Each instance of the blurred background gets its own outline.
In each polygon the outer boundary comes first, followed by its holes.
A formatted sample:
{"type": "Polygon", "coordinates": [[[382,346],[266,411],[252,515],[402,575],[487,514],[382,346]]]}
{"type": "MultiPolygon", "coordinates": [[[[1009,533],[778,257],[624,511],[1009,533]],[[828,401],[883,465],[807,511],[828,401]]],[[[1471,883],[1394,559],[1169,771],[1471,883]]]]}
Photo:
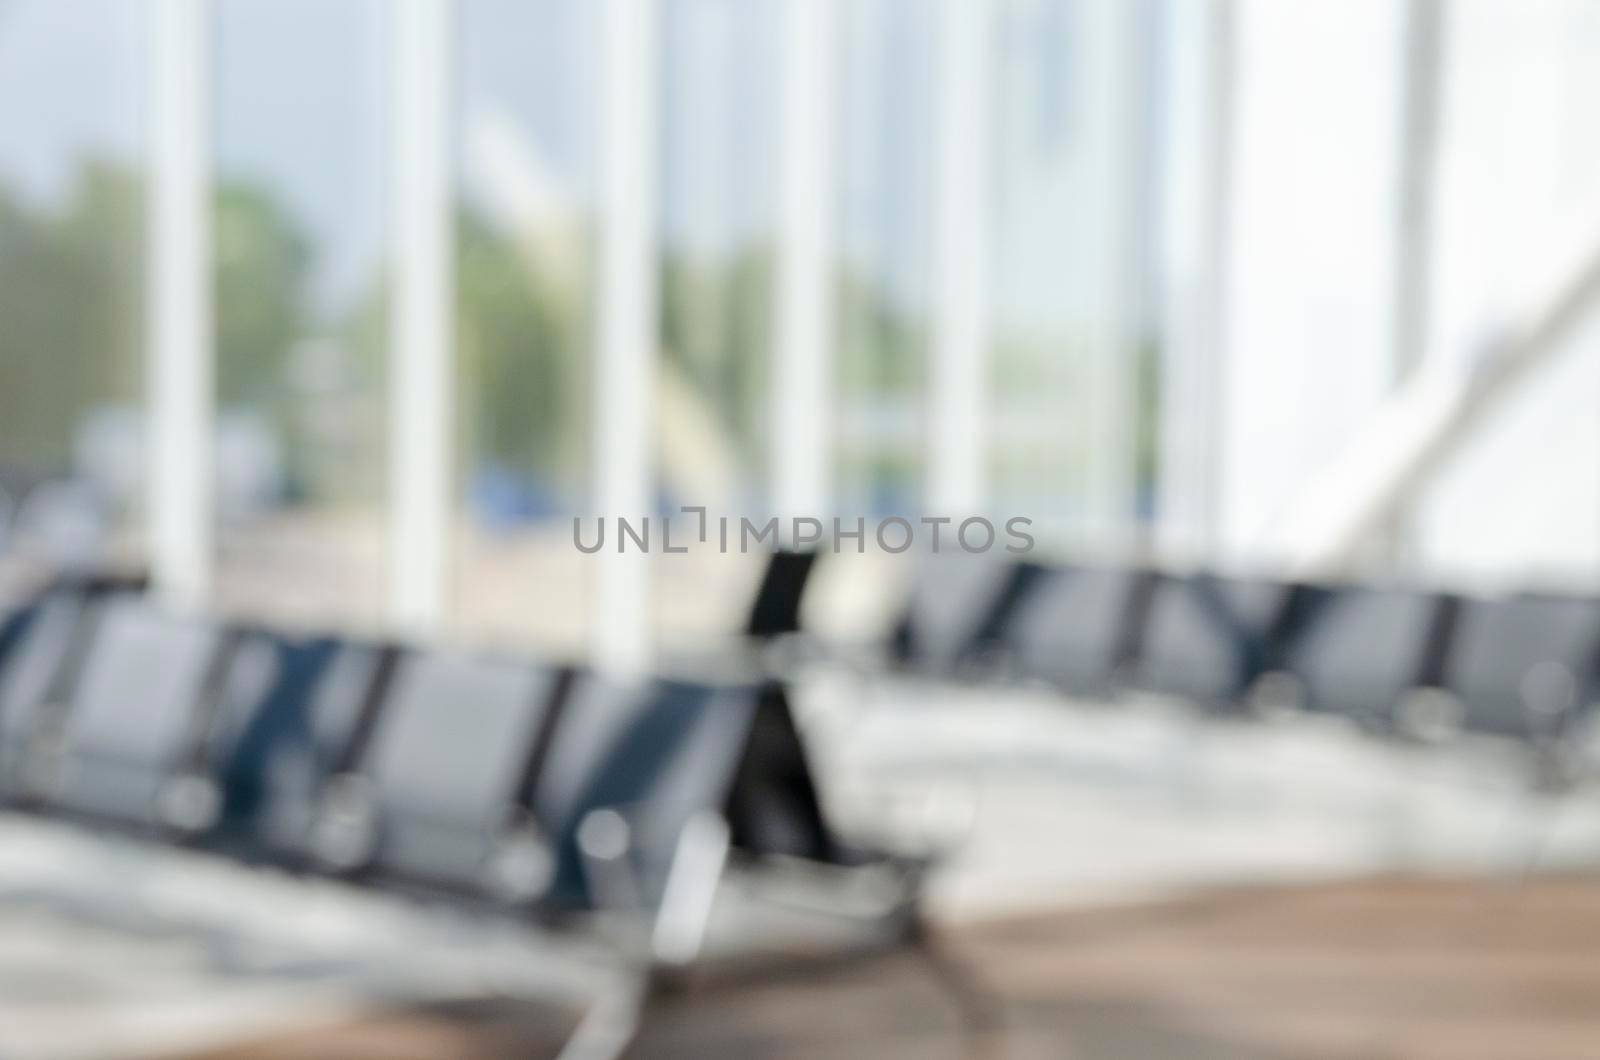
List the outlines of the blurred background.
{"type": "MultiPolygon", "coordinates": [[[[1107,4],[1016,0],[942,13],[923,3],[859,0],[796,16],[778,1],[662,0],[635,121],[648,125],[640,238],[653,285],[645,511],[698,503],[735,516],[783,512],[800,488],[806,514],[878,517],[952,509],[1032,517],[1042,551],[1139,550],[1210,562],[1256,564],[1296,556],[1295,519],[1390,400],[1420,374],[1468,365],[1580,278],[1600,148],[1584,129],[1596,16],[1585,3],[1107,4]],[[787,359],[817,363],[803,423],[781,413],[787,359]]],[[[204,448],[209,590],[228,606],[381,622],[389,612],[396,507],[404,500],[395,272],[418,248],[397,226],[395,17],[388,4],[215,1],[204,9],[202,97],[166,103],[194,110],[205,223],[206,422],[191,442],[204,448]]],[[[428,57],[441,97],[442,296],[449,319],[433,350],[449,497],[443,544],[416,560],[440,565],[439,622],[533,644],[581,645],[596,621],[591,564],[570,547],[571,518],[599,513],[597,443],[610,396],[595,386],[597,329],[608,308],[600,264],[605,36],[593,4],[460,0],[428,57]]],[[[175,161],[160,155],[151,3],[8,3],[0,13],[5,325],[0,455],[14,519],[40,483],[69,484],[94,518],[70,545],[138,558],[152,553],[153,376],[163,355],[153,307],[161,268],[185,268],[191,248],[154,246],[153,185],[175,161]]],[[[1456,582],[1593,583],[1600,568],[1600,420],[1589,414],[1600,368],[1580,318],[1515,388],[1407,483],[1403,504],[1362,546],[1362,568],[1456,582]]],[[[684,601],[683,585],[748,577],[734,560],[656,559],[651,624],[661,638],[717,624],[715,593],[684,601]]]]}
{"type": "MultiPolygon", "coordinates": [[[[573,546],[573,519],[664,516],[691,504],[728,517],[1029,517],[1041,562],[1086,560],[1291,577],[1311,573],[1472,593],[1600,590],[1600,269],[1599,6],[1584,0],[82,0],[0,0],[0,562],[17,582],[65,565],[141,566],[173,602],[295,627],[409,634],[644,669],[737,631],[768,557],[696,545],[686,555],[587,556],[573,546]]],[[[1418,846],[1394,843],[1392,792],[1421,767],[1324,733],[1329,793],[1285,810],[1229,744],[1215,803],[1090,771],[986,801],[970,854],[939,893],[955,923],[1214,885],[1499,865],[1497,838],[1439,839],[1521,803],[1517,794],[1444,798],[1418,846]]],[[[1001,703],[983,729],[888,723],[827,743],[839,702],[862,694],[833,676],[819,680],[820,770],[845,786],[884,781],[883,751],[923,756],[916,775],[971,777],[973,740],[1065,741],[1099,761],[1166,754],[1166,738],[1084,726],[1036,703],[1001,703]]],[[[809,629],[860,642],[886,634],[916,573],[913,557],[883,554],[827,556],[806,603],[809,629]]],[[[1469,1055],[1397,1030],[1377,1047],[1331,1033],[1285,1055],[1469,1055]]],[[[1204,942],[1146,955],[1156,981],[1200,976],[1204,942]]],[[[1083,1055],[1200,1055],[1107,1031],[1083,1055]]],[[[1316,917],[1419,897],[1318,892],[1316,917]]],[[[1278,785],[1303,788],[1304,760],[1260,755],[1278,785]]],[[[1539,899],[1592,923],[1588,889],[1539,899]]],[[[1592,828],[1563,848],[1573,866],[1600,852],[1592,828]]],[[[1361,967],[1334,961],[1315,973],[1332,993],[1361,967]]],[[[1520,1031],[1578,1026],[1571,1006],[1520,1031]]],[[[1092,1028],[1116,1024],[1104,1005],[1076,1012],[1092,1028]]],[[[1543,1038],[1547,1055],[1583,1055],[1571,1039],[1543,1038]]],[[[937,690],[962,708],[991,693],[937,690]]],[[[1214,1055],[1280,1055],[1233,1042],[1214,1055]]],[[[1058,1055],[1043,1034],[1024,1055],[1058,1055]]],[[[1187,998],[1189,1014],[1233,1011],[1187,998]]]]}

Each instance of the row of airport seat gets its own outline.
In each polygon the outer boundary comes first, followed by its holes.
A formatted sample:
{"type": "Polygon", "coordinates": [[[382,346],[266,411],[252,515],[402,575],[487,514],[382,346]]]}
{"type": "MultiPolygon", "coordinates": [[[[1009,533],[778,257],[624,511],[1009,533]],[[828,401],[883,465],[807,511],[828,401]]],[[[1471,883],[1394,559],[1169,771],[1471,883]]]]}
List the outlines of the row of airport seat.
{"type": "MultiPolygon", "coordinates": [[[[1204,573],[1178,574],[1133,566],[1050,565],[959,554],[924,558],[888,646],[889,662],[905,672],[964,680],[1014,680],[1046,683],[1076,695],[1100,697],[1126,688],[1177,696],[1218,712],[1281,705],[1348,717],[1375,728],[1419,736],[1478,733],[1533,742],[1557,741],[1588,716],[1600,685],[1600,600],[1588,597],[1533,594],[1479,598],[1402,585],[1310,584],[1204,573]]],[[[750,632],[764,636],[799,629],[801,596],[815,557],[792,555],[775,560],[750,632]]]]}
{"type": "Polygon", "coordinates": [[[909,904],[915,897],[913,864],[849,849],[826,826],[782,684],[763,679],[615,683],[583,667],[383,641],[297,634],[164,611],[129,582],[76,577],[57,583],[0,622],[0,805],[154,837],[240,860],[455,900],[552,921],[628,903],[635,911],[659,909],[676,887],[687,837],[711,835],[715,848],[699,865],[774,859],[840,867],[893,863],[909,904]]]}

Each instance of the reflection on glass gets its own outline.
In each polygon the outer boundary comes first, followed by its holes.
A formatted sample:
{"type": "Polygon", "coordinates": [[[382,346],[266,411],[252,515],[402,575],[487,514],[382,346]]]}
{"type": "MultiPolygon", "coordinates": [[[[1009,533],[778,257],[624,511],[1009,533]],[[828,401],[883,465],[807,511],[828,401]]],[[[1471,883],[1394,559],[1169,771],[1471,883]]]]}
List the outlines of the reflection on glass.
{"type": "Polygon", "coordinates": [[[838,278],[837,449],[840,512],[852,515],[915,514],[921,502],[926,357],[933,144],[933,23],[919,1],[872,0],[840,6],[842,35],[840,273],[838,278]]]}
{"type": "Polygon", "coordinates": [[[997,502],[1001,510],[1025,512],[1036,521],[1046,540],[1059,537],[1083,509],[1091,438],[1082,430],[1089,422],[1084,403],[1091,393],[1091,358],[1106,351],[1095,350],[1096,315],[1106,308],[1091,301],[1095,285],[1085,282],[1098,264],[1089,218],[1104,205],[1090,201],[1094,166],[1105,145],[1092,142],[1094,123],[1084,111],[1090,102],[1082,80],[1082,51],[1093,44],[1076,31],[1073,4],[1048,0],[1005,4],[998,15],[994,126],[996,162],[992,169],[995,213],[992,286],[994,422],[993,476],[997,502]]]}
{"type": "Polygon", "coordinates": [[[125,557],[136,556],[143,467],[141,453],[143,216],[140,129],[143,104],[144,21],[139,6],[108,0],[71,4],[23,0],[0,5],[0,240],[0,555],[49,564],[86,560],[106,551],[125,557]]]}
{"type": "MultiPolygon", "coordinates": [[[[770,0],[739,5],[713,0],[669,0],[663,7],[661,121],[661,352],[658,364],[658,469],[660,498],[667,511],[691,504],[736,518],[763,512],[768,484],[769,366],[777,138],[778,4],[770,0]]],[[[696,516],[680,516],[673,526],[673,545],[690,547],[687,555],[656,555],[653,621],[665,648],[737,626],[760,561],[718,554],[714,537],[700,544],[696,516]]]]}
{"type": "Polygon", "coordinates": [[[456,241],[459,486],[460,507],[454,529],[453,624],[473,637],[573,652],[586,646],[592,562],[572,546],[572,516],[584,510],[590,466],[591,240],[596,103],[592,85],[597,44],[592,6],[577,0],[466,0],[457,7],[457,126],[458,208],[456,241]]]}
{"type": "Polygon", "coordinates": [[[218,597],[229,609],[320,624],[375,621],[385,599],[384,249],[383,92],[384,5],[376,0],[220,0],[216,5],[214,267],[216,330],[218,597]]]}

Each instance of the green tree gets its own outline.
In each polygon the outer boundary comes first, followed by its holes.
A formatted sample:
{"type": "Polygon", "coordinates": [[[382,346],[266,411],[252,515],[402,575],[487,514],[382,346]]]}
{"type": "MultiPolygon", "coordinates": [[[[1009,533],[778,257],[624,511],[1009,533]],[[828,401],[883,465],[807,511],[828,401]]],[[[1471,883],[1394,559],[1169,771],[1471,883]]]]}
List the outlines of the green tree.
{"type": "MultiPolygon", "coordinates": [[[[75,436],[85,415],[97,409],[142,404],[145,355],[143,185],[135,171],[116,163],[92,159],[82,166],[69,195],[54,208],[29,204],[0,189],[0,463],[56,474],[70,469],[75,436]]],[[[227,178],[218,184],[214,199],[217,386],[221,406],[253,408],[269,418],[283,437],[292,437],[293,403],[284,379],[294,341],[306,330],[307,242],[292,218],[265,187],[227,178]]]]}
{"type": "Polygon", "coordinates": [[[217,401],[221,407],[249,407],[268,414],[280,427],[288,424],[290,411],[286,406],[291,390],[285,384],[292,347],[307,333],[306,289],[311,252],[302,231],[266,187],[232,179],[219,184],[213,202],[217,401]]]}
{"type": "Polygon", "coordinates": [[[86,409],[130,401],[140,392],[142,246],[139,231],[139,188],[126,171],[103,163],[87,163],[67,200],[55,212],[31,207],[0,188],[0,406],[0,463],[54,473],[69,468],[77,422],[86,409]]]}
{"type": "Polygon", "coordinates": [[[683,370],[716,417],[721,430],[748,464],[758,466],[766,446],[768,357],[771,341],[772,252],[766,244],[754,244],[714,261],[693,261],[669,251],[661,259],[661,332],[664,355],[683,370]]]}
{"type": "Polygon", "coordinates": [[[481,459],[525,478],[549,482],[580,463],[588,360],[582,348],[587,324],[585,310],[558,277],[541,274],[514,244],[468,206],[458,212],[456,277],[458,360],[467,448],[481,459]]]}

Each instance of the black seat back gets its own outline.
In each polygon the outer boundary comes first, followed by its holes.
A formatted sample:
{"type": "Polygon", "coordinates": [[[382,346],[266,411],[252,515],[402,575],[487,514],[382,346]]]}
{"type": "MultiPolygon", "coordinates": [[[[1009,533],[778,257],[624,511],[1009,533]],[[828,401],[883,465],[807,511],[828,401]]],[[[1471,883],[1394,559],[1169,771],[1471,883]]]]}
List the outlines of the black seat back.
{"type": "Polygon", "coordinates": [[[843,853],[826,823],[803,740],[795,722],[785,687],[775,683],[763,686],[756,692],[755,713],[750,723],[747,742],[725,807],[733,846],[737,850],[756,855],[779,855],[826,863],[838,861],[843,853]]]}
{"type": "Polygon", "coordinates": [[[818,557],[817,553],[779,550],[773,554],[765,571],[746,624],[745,634],[761,640],[801,631],[801,612],[805,591],[818,557]]]}
{"type": "Polygon", "coordinates": [[[388,684],[405,652],[395,645],[328,638],[294,639],[270,636],[266,641],[276,658],[275,681],[243,728],[227,766],[227,815],[233,844],[240,855],[299,866],[310,862],[318,816],[330,783],[357,760],[381,710],[388,684]]]}

